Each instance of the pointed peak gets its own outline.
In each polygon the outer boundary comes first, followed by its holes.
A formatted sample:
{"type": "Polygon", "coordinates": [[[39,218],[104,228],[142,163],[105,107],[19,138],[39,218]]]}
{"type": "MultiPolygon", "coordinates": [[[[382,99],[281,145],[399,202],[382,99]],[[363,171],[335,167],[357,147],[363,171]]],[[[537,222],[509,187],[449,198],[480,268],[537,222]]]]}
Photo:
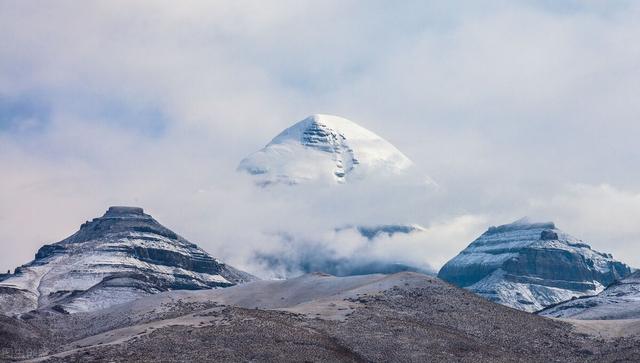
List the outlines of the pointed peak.
{"type": "Polygon", "coordinates": [[[349,139],[379,139],[380,137],[374,133],[352,121],[342,117],[326,114],[313,114],[296,123],[276,137],[274,141],[280,140],[283,136],[288,137],[292,136],[297,138],[308,132],[313,132],[320,129],[328,133],[335,133],[340,135],[349,139]]]}
{"type": "Polygon", "coordinates": [[[262,149],[242,160],[237,169],[258,177],[257,184],[262,186],[277,183],[292,185],[310,181],[345,183],[349,180],[359,180],[375,176],[394,176],[402,175],[413,166],[413,162],[390,143],[374,133],[345,118],[326,114],[313,114],[298,122],[283,131],[274,138],[262,149]]]}
{"type": "Polygon", "coordinates": [[[356,124],[355,122],[339,116],[327,114],[314,114],[307,117],[303,120],[299,122],[301,122],[322,124],[328,126],[335,124],[356,124]]]}

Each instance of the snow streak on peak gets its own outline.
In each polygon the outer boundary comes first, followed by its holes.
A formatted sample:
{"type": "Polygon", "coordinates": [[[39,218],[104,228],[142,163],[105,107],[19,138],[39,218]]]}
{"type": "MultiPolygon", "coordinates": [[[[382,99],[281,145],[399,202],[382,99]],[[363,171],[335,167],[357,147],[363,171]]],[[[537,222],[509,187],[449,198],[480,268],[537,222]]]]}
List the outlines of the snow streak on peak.
{"type": "Polygon", "coordinates": [[[410,159],[383,138],[347,119],[335,116],[316,114],[308,117],[283,131],[261,150],[242,160],[238,168],[258,177],[261,186],[275,183],[296,184],[307,181],[327,181],[337,183],[344,183],[354,179],[362,179],[374,175],[396,175],[401,174],[413,165],[410,159]]]}

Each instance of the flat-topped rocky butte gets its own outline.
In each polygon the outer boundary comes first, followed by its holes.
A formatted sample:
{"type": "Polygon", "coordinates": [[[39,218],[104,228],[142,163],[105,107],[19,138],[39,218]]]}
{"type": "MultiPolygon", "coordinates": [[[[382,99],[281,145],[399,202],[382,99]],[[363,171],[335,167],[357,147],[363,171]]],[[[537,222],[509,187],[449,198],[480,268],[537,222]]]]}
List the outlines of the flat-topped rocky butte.
{"type": "Polygon", "coordinates": [[[159,223],[141,208],[135,207],[116,206],[109,208],[103,216],[84,223],[76,233],[57,243],[45,245],[38,250],[33,261],[17,268],[14,273],[0,281],[0,312],[7,314],[19,314],[38,309],[46,309],[69,313],[99,309],[163,291],[179,289],[206,289],[231,286],[240,283],[255,280],[254,276],[236,269],[216,259],[200,248],[159,223]]]}

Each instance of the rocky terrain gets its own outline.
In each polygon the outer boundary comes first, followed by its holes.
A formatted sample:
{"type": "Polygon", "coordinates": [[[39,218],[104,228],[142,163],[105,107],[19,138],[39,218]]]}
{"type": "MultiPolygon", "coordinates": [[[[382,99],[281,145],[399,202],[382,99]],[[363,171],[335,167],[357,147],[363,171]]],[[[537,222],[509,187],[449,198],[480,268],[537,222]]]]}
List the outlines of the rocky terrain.
{"type": "Polygon", "coordinates": [[[525,311],[534,312],[549,306],[578,297],[598,294],[608,286],[630,274],[630,267],[613,259],[612,255],[594,251],[584,242],[560,230],[552,223],[535,223],[523,219],[511,224],[490,228],[458,255],[444,265],[437,276],[459,287],[463,287],[495,302],[525,311]]]}
{"type": "Polygon", "coordinates": [[[601,320],[640,319],[640,271],[637,271],[624,279],[614,283],[599,294],[595,296],[590,296],[574,299],[551,306],[538,313],[541,315],[551,317],[559,317],[576,319],[601,320]]]}
{"type": "Polygon", "coordinates": [[[99,311],[67,315],[50,312],[35,312],[19,318],[4,318],[0,327],[0,351],[4,360],[26,359],[49,362],[90,361],[129,362],[208,361],[465,361],[581,362],[590,361],[636,361],[640,359],[637,336],[633,335],[604,338],[591,335],[566,322],[549,319],[492,303],[476,295],[425,275],[406,272],[388,276],[372,275],[339,278],[322,274],[306,275],[296,279],[281,281],[258,281],[225,289],[193,291],[170,291],[99,311]]]}
{"type": "Polygon", "coordinates": [[[65,313],[95,310],[164,291],[179,289],[206,289],[229,286],[253,280],[253,276],[220,262],[198,247],[160,224],[140,208],[130,207],[111,207],[103,216],[84,223],[76,233],[60,242],[44,246],[37,252],[33,261],[16,269],[14,274],[8,275],[0,282],[0,314],[22,314],[35,309],[47,309],[65,313]]]}

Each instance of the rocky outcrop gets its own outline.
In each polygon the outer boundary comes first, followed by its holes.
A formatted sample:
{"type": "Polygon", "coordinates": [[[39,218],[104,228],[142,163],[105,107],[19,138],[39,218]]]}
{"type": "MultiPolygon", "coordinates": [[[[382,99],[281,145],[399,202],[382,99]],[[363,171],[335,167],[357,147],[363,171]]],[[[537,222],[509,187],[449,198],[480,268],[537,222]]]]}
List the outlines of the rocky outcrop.
{"type": "Polygon", "coordinates": [[[640,319],[640,271],[637,271],[623,279],[612,284],[596,296],[589,296],[578,298],[549,307],[539,312],[540,315],[549,317],[579,319],[594,320],[640,319]]]}
{"type": "Polygon", "coordinates": [[[525,311],[536,311],[548,306],[577,297],[596,294],[612,283],[630,274],[630,268],[623,263],[614,260],[610,254],[602,253],[593,250],[585,243],[561,231],[552,223],[533,223],[525,219],[510,224],[490,228],[457,256],[445,264],[439,272],[439,277],[453,284],[470,290],[493,301],[525,311]]]}
{"type": "Polygon", "coordinates": [[[162,291],[184,289],[206,289],[230,286],[256,279],[251,275],[235,269],[215,259],[206,252],[159,223],[140,208],[132,207],[111,207],[103,216],[82,224],[79,231],[62,241],[41,247],[36,254],[34,261],[17,268],[14,274],[0,282],[0,312],[7,314],[21,313],[35,309],[50,309],[61,312],[73,312],[99,309],[162,291]]]}

